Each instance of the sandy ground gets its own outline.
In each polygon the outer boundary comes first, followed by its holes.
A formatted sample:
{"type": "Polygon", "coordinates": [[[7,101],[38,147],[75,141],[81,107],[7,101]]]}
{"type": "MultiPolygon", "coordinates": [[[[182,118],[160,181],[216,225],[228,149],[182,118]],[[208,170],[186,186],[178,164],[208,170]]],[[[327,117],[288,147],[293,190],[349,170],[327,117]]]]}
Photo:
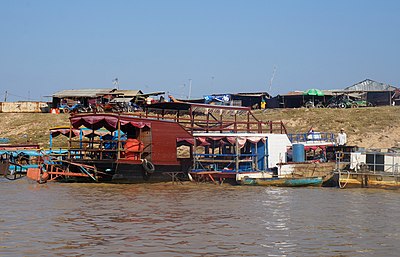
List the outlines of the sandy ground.
{"type": "MultiPolygon", "coordinates": [[[[286,127],[288,133],[302,133],[307,132],[311,127],[316,131],[337,133],[340,128],[344,128],[348,136],[348,144],[369,148],[381,148],[400,147],[400,107],[393,107],[379,107],[348,109],[308,109],[304,108],[296,109],[278,109],[256,110],[253,112],[258,119],[263,120],[283,121],[286,127]]],[[[25,143],[28,141],[32,143],[37,143],[46,148],[49,144],[49,129],[58,126],[69,126],[69,114],[64,114],[0,113],[0,138],[9,138],[12,143],[25,143]]],[[[55,146],[61,146],[66,143],[66,139],[54,140],[55,146]]]]}

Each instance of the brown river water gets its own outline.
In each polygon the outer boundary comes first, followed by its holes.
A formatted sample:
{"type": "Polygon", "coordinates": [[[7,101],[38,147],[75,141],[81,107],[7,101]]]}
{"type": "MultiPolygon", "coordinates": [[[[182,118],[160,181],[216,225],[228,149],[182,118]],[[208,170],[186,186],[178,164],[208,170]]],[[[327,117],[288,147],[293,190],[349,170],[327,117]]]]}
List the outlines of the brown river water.
{"type": "Polygon", "coordinates": [[[0,178],[0,198],[1,202],[0,231],[0,256],[400,256],[400,190],[345,189],[329,188],[290,188],[223,186],[196,184],[173,185],[169,183],[130,185],[106,184],[75,184],[49,183],[40,185],[26,180],[10,181],[0,178]]]}

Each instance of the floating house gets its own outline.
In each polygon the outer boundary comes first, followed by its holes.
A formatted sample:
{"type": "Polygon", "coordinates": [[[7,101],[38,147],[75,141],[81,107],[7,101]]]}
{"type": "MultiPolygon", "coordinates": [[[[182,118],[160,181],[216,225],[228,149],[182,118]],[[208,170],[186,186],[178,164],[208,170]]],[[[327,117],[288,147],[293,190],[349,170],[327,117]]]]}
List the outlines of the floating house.
{"type": "Polygon", "coordinates": [[[199,104],[164,102],[149,105],[143,112],[130,114],[114,113],[99,113],[75,114],[70,117],[70,129],[60,128],[52,131],[52,136],[59,134],[68,135],[68,156],[60,163],[47,165],[41,172],[48,174],[49,180],[104,181],[123,182],[127,183],[168,181],[178,173],[185,177],[193,163],[192,149],[194,144],[194,133],[270,133],[286,134],[286,130],[282,122],[260,121],[253,115],[248,107],[220,106],[199,104]],[[99,135],[98,130],[107,130],[108,134],[99,135]],[[118,132],[116,138],[114,132],[118,132]]]}

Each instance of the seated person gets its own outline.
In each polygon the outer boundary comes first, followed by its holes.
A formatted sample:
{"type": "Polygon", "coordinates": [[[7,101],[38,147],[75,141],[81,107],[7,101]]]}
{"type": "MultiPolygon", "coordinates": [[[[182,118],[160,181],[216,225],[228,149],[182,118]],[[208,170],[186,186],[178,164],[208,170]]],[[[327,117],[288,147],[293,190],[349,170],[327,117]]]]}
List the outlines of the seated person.
{"type": "Polygon", "coordinates": [[[327,161],[326,158],[324,151],[322,149],[317,153],[316,154],[314,160],[318,160],[320,162],[325,162],[327,161]]]}

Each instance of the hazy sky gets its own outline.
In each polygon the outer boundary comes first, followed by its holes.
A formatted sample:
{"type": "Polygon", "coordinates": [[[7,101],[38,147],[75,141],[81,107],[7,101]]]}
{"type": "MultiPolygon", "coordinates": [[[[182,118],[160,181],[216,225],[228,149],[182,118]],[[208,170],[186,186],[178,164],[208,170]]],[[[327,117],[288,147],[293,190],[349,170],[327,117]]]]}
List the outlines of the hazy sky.
{"type": "Polygon", "coordinates": [[[189,95],[189,79],[192,80],[192,98],[214,93],[229,93],[259,91],[268,91],[274,94],[310,88],[331,89],[344,88],[367,78],[399,86],[400,76],[399,62],[400,58],[400,1],[334,0],[297,1],[217,0],[158,0],[127,1],[117,0],[102,1],[98,0],[0,0],[0,102],[6,90],[11,94],[10,100],[41,100],[59,90],[85,88],[113,88],[112,80],[118,77],[121,89],[140,89],[145,92],[166,91],[181,99],[189,95]],[[269,88],[274,66],[276,70],[271,91],[269,88]]]}

